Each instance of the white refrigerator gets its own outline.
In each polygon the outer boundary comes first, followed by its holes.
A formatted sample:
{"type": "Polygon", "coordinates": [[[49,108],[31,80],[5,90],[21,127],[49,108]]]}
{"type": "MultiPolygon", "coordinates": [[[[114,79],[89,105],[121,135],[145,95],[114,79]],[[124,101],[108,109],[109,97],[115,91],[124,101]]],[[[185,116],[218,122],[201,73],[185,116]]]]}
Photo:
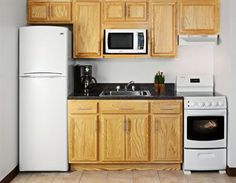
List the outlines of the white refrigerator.
{"type": "Polygon", "coordinates": [[[68,171],[68,156],[67,133],[67,107],[68,85],[68,65],[70,58],[70,43],[71,33],[66,27],[44,26],[28,26],[19,28],[19,167],[20,171],[68,171]]]}

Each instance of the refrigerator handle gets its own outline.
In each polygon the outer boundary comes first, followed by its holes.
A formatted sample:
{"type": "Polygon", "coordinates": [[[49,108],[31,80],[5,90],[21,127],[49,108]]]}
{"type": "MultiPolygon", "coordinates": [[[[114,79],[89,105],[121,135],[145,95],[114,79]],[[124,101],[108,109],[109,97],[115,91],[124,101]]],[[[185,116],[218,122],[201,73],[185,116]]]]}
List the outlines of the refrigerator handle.
{"type": "Polygon", "coordinates": [[[56,72],[30,72],[26,73],[23,74],[27,75],[29,75],[38,74],[36,75],[41,74],[49,74],[58,75],[62,75],[62,73],[56,72]]]}

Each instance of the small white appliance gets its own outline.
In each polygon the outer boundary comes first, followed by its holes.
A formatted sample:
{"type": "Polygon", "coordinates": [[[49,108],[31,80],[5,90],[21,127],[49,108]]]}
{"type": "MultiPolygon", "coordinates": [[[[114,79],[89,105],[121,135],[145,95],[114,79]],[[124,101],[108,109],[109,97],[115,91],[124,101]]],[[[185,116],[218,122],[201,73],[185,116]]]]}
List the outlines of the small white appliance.
{"type": "Polygon", "coordinates": [[[71,34],[68,28],[52,26],[28,26],[19,28],[19,167],[20,171],[68,171],[67,118],[68,74],[68,65],[70,58],[70,44],[71,34]]]}
{"type": "Polygon", "coordinates": [[[214,86],[213,80],[213,76],[177,76],[177,91],[178,95],[184,96],[184,158],[183,169],[186,174],[188,174],[192,171],[206,171],[217,170],[222,173],[226,168],[226,152],[227,146],[226,142],[227,132],[227,105],[225,96],[218,95],[213,92],[214,86]]]}
{"type": "Polygon", "coordinates": [[[147,30],[145,29],[105,29],[105,53],[108,53],[113,54],[111,53],[118,54],[116,53],[124,54],[128,53],[139,54],[143,54],[147,53],[147,38],[146,33],[147,35],[147,30]]]}

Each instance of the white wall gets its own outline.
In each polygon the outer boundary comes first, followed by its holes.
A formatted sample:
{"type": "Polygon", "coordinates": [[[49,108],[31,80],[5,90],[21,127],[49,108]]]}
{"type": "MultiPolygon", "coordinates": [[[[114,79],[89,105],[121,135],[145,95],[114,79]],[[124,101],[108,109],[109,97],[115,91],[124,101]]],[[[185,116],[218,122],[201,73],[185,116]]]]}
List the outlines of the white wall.
{"type": "Polygon", "coordinates": [[[235,10],[236,6],[236,0],[224,0],[224,3],[221,3],[221,21],[221,36],[222,42],[220,46],[215,49],[214,70],[215,76],[216,90],[223,94],[227,95],[228,103],[228,166],[232,168],[236,168],[236,136],[235,129],[236,131],[236,61],[236,45],[235,47],[236,39],[236,22],[235,20],[236,14],[235,10]]]}
{"type": "Polygon", "coordinates": [[[12,170],[18,165],[18,103],[18,80],[17,76],[18,70],[18,31],[17,29],[18,25],[24,25],[26,19],[25,15],[26,11],[26,0],[1,0],[0,3],[0,68],[0,181],[12,170]]]}
{"type": "Polygon", "coordinates": [[[164,72],[166,76],[166,82],[175,82],[176,75],[188,73],[189,74],[195,73],[196,74],[213,74],[213,68],[214,48],[211,46],[181,46],[178,50],[178,55],[176,59],[171,58],[167,58],[137,59],[102,59],[92,60],[92,59],[88,61],[80,60],[77,61],[78,64],[89,64],[93,65],[93,74],[96,79],[100,82],[106,83],[113,82],[127,82],[133,80],[138,83],[147,82],[153,82],[155,72],[160,70],[164,72]]]}

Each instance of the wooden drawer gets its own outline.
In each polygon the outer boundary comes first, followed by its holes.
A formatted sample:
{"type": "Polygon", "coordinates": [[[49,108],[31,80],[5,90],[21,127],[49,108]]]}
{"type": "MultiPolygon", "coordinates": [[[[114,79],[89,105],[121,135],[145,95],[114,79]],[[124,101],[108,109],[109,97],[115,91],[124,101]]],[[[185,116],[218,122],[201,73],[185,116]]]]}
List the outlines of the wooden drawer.
{"type": "Polygon", "coordinates": [[[84,113],[82,114],[93,113],[97,113],[97,101],[89,101],[73,100],[69,100],[68,103],[69,107],[68,110],[70,114],[80,114],[84,113]]]}
{"type": "Polygon", "coordinates": [[[111,100],[113,101],[108,100],[110,101],[101,101],[100,104],[100,109],[101,113],[148,113],[148,101],[117,101],[111,100]]]}
{"type": "Polygon", "coordinates": [[[151,112],[154,113],[163,113],[167,114],[165,113],[171,114],[171,113],[175,114],[177,113],[181,113],[182,109],[182,100],[162,100],[160,101],[152,101],[151,104],[151,112]]]}

